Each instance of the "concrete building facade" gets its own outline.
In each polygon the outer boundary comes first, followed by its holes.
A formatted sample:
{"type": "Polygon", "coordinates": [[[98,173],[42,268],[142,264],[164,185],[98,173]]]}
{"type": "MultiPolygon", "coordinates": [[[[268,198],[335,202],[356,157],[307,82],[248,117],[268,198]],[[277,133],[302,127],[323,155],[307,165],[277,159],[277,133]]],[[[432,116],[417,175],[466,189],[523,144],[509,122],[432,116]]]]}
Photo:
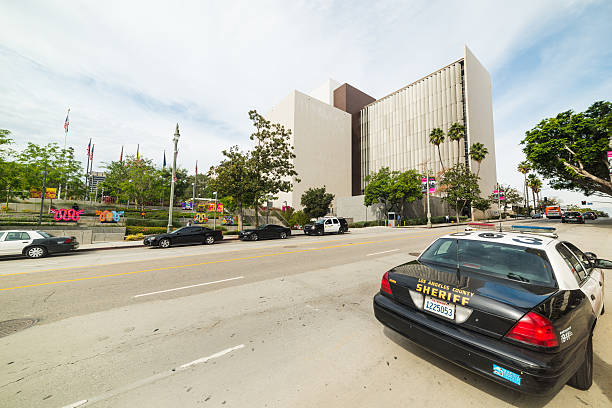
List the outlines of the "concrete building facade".
{"type": "MultiPolygon", "coordinates": [[[[295,157],[294,164],[300,182],[295,182],[293,191],[286,193],[279,193],[278,199],[273,202],[274,206],[280,207],[285,204],[295,208],[302,208],[300,203],[302,194],[309,188],[325,186],[327,191],[338,197],[351,196],[351,115],[323,101],[298,91],[293,91],[284,99],[266,114],[266,119],[281,124],[292,131],[290,141],[294,148],[295,157]]],[[[335,201],[332,205],[335,212],[335,201]]]]}

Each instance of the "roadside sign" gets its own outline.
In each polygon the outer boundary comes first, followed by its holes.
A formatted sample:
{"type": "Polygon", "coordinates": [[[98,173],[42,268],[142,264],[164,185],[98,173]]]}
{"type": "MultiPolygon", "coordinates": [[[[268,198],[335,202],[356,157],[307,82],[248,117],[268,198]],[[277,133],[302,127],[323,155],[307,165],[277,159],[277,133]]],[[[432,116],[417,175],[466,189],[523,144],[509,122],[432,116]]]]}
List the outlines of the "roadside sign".
{"type": "Polygon", "coordinates": [[[612,151],[607,151],[607,156],[609,167],[610,175],[612,175],[612,151]]]}
{"type": "Polygon", "coordinates": [[[495,200],[505,200],[505,192],[502,190],[494,190],[493,194],[495,200]]]}
{"type": "MultiPolygon", "coordinates": [[[[429,193],[434,193],[436,190],[436,182],[434,177],[429,177],[429,193]]],[[[426,194],[427,190],[427,186],[426,188],[427,183],[427,179],[426,177],[422,177],[421,182],[421,192],[426,194]]]]}

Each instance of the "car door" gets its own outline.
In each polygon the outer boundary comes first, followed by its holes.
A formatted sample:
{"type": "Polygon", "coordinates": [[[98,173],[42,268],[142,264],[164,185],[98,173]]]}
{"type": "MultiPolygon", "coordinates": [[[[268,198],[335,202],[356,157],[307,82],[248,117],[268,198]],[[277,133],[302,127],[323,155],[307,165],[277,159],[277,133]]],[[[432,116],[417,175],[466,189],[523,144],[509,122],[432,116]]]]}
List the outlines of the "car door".
{"type": "Polygon", "coordinates": [[[332,219],[332,231],[333,233],[337,233],[339,231],[340,227],[340,223],[338,219],[337,218],[333,218],[335,219],[332,219]]]}
{"type": "Polygon", "coordinates": [[[574,245],[568,242],[563,243],[579,263],[580,263],[581,269],[578,273],[581,279],[580,285],[581,289],[589,299],[596,314],[600,313],[603,303],[603,286],[601,274],[601,271],[594,266],[588,259],[581,250],[574,245]]]}
{"type": "Polygon", "coordinates": [[[330,233],[334,232],[333,229],[333,223],[331,219],[326,219],[324,225],[324,232],[326,233],[330,233]]]}
{"type": "Polygon", "coordinates": [[[202,227],[188,227],[183,237],[183,242],[186,243],[201,243],[204,241],[204,237],[202,229],[202,227]]]}
{"type": "Polygon", "coordinates": [[[10,231],[5,234],[2,247],[2,255],[18,255],[22,254],[22,250],[32,242],[32,237],[26,232],[10,231]]]}

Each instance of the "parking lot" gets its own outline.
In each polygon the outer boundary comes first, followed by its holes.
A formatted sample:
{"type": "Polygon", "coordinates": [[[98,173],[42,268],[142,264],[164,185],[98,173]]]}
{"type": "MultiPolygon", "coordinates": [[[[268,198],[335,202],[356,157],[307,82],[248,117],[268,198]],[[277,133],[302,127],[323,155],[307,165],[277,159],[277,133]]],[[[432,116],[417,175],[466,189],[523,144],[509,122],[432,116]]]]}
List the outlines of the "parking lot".
{"type": "MultiPolygon", "coordinates": [[[[31,327],[0,339],[0,405],[14,407],[52,407],[75,406],[118,407],[152,406],[317,407],[356,407],[429,405],[436,406],[600,407],[612,405],[612,349],[608,346],[612,333],[610,312],[600,317],[594,336],[594,383],[589,391],[579,391],[567,386],[554,396],[543,398],[528,396],[507,389],[437,357],[383,327],[372,315],[372,297],[379,289],[381,276],[388,268],[410,260],[438,236],[455,231],[458,227],[395,229],[378,227],[352,230],[350,234],[318,237],[295,236],[288,239],[254,242],[226,242],[209,246],[192,246],[165,249],[135,248],[79,253],[36,260],[18,259],[0,260],[0,320],[29,319],[37,322],[31,327]]],[[[606,259],[612,259],[612,222],[605,218],[579,225],[544,219],[535,224],[558,227],[559,237],[606,259]]],[[[612,293],[608,277],[604,303],[612,306],[612,293]]]]}

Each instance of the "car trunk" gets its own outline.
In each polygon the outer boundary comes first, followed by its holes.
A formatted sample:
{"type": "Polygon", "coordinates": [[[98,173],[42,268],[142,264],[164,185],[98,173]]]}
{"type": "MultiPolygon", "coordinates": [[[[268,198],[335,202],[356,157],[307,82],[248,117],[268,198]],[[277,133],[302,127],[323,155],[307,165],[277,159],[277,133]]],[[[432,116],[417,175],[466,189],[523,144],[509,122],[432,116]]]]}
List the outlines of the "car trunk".
{"type": "Polygon", "coordinates": [[[387,272],[393,299],[405,305],[429,314],[442,321],[458,325],[497,338],[503,337],[522,316],[556,292],[556,288],[524,283],[512,280],[483,275],[478,273],[435,265],[413,261],[396,267],[387,272]],[[448,314],[443,316],[439,311],[448,314]]]}

